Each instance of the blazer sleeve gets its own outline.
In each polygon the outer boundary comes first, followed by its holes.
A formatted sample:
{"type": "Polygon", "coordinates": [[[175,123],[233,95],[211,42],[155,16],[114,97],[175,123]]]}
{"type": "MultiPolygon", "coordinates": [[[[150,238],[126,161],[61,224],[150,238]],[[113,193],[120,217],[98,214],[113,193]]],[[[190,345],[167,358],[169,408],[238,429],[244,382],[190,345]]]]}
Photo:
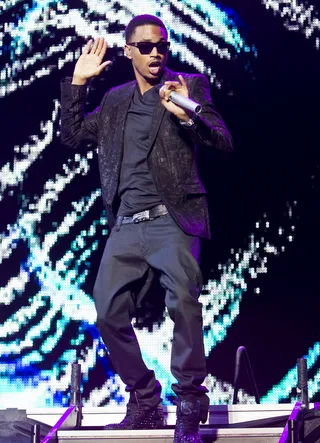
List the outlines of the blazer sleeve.
{"type": "Polygon", "coordinates": [[[88,144],[93,143],[97,143],[98,133],[98,124],[100,111],[107,94],[105,96],[100,106],[90,113],[86,115],[84,113],[84,108],[87,90],[87,86],[72,85],[71,78],[66,78],[61,81],[61,141],[63,145],[75,149],[88,147],[88,144]]]}
{"type": "Polygon", "coordinates": [[[213,147],[221,150],[230,151],[233,149],[233,144],[232,137],[220,115],[215,109],[215,106],[213,105],[210,93],[210,85],[208,79],[202,75],[198,75],[193,77],[191,85],[189,82],[190,94],[190,98],[202,105],[202,110],[200,115],[195,120],[195,124],[190,127],[185,127],[186,130],[195,143],[213,147]]]}

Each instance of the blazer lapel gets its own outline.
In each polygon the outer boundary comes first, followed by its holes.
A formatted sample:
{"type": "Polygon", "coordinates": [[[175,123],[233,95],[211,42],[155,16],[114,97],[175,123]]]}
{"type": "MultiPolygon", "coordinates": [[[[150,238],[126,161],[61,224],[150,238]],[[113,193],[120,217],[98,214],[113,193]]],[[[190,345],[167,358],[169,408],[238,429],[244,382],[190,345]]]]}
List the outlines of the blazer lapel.
{"type": "Polygon", "coordinates": [[[149,152],[153,144],[159,130],[165,111],[165,109],[160,102],[155,106],[152,116],[151,126],[149,138],[149,152]]]}
{"type": "MultiPolygon", "coordinates": [[[[149,138],[149,153],[154,143],[154,142],[159,130],[164,114],[166,110],[164,106],[162,105],[160,101],[159,102],[155,107],[153,112],[152,119],[151,128],[149,138]]],[[[161,81],[162,85],[165,81],[169,81],[175,79],[176,79],[176,74],[168,69],[166,67],[163,75],[161,79],[161,81]]]]}
{"type": "Polygon", "coordinates": [[[124,140],[124,133],[125,125],[127,114],[131,101],[136,84],[136,82],[132,82],[128,88],[125,92],[123,97],[119,101],[117,112],[117,118],[115,140],[115,146],[119,147],[118,151],[121,155],[122,159],[124,140]]]}

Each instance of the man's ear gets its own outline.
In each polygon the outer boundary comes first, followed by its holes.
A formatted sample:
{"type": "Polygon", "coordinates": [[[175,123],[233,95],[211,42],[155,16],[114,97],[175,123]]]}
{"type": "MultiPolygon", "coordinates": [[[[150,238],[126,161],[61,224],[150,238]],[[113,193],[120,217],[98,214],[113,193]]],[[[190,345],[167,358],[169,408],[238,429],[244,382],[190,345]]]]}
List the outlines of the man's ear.
{"type": "Polygon", "coordinates": [[[132,59],[131,52],[131,47],[127,45],[125,45],[124,48],[124,52],[126,57],[130,59],[132,59]]]}

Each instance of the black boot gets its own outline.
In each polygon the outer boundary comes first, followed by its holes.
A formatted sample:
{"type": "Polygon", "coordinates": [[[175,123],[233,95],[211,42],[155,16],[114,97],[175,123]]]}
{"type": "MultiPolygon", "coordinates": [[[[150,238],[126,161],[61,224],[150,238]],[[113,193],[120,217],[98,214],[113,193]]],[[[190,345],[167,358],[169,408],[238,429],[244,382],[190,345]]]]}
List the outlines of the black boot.
{"type": "Polygon", "coordinates": [[[106,425],[104,429],[107,430],[130,430],[153,429],[158,429],[164,427],[163,412],[161,407],[157,407],[150,409],[143,407],[133,403],[128,403],[127,407],[127,411],[125,416],[123,420],[119,423],[106,425]]]}
{"type": "Polygon", "coordinates": [[[200,401],[193,401],[183,400],[177,407],[177,419],[175,429],[174,439],[174,443],[203,443],[199,432],[200,414],[200,401]]]}

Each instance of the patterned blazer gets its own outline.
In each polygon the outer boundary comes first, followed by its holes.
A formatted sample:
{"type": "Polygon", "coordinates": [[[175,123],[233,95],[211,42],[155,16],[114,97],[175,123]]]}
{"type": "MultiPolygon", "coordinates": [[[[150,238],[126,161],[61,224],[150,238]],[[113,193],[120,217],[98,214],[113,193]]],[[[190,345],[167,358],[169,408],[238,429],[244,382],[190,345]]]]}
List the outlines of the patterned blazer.
{"type": "MultiPolygon", "coordinates": [[[[202,105],[202,111],[195,124],[189,128],[183,127],[174,115],[169,112],[159,103],[154,109],[149,140],[149,150],[147,159],[148,167],[159,195],[171,214],[183,231],[189,234],[206,238],[210,237],[210,228],[206,192],[199,177],[196,159],[197,148],[232,150],[232,138],[219,114],[215,110],[211,100],[209,82],[205,76],[197,74],[183,74],[189,89],[189,97],[202,105]]],[[[119,199],[117,194],[124,142],[124,131],[127,113],[136,84],[136,80],[111,89],[105,95],[99,107],[93,112],[85,116],[83,112],[87,87],[72,85],[70,79],[64,79],[61,84],[61,138],[63,145],[76,149],[87,146],[92,142],[97,143],[102,194],[108,217],[110,228],[114,225],[119,199]]],[[[178,74],[166,68],[161,81],[178,80],[178,74]]]]}

